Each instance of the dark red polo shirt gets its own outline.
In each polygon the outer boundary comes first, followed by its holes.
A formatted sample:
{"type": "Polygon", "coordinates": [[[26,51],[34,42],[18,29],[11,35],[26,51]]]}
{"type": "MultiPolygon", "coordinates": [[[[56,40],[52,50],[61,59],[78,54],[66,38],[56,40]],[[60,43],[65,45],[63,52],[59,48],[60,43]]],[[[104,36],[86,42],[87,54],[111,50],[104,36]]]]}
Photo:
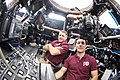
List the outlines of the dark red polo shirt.
{"type": "Polygon", "coordinates": [[[68,43],[66,42],[58,42],[58,40],[54,40],[56,41],[51,42],[51,45],[55,47],[62,47],[64,49],[60,49],[60,53],[62,54],[54,56],[52,56],[48,51],[47,54],[45,56],[47,59],[55,65],[57,65],[61,62],[63,61],[63,60],[67,55],[69,48],[68,43]]]}
{"type": "Polygon", "coordinates": [[[68,69],[65,80],[89,80],[91,72],[91,71],[96,70],[97,70],[97,64],[95,58],[87,54],[85,54],[85,55],[81,60],[77,57],[76,53],[75,55],[69,57],[65,60],[64,67],[66,67],[68,69]]]}

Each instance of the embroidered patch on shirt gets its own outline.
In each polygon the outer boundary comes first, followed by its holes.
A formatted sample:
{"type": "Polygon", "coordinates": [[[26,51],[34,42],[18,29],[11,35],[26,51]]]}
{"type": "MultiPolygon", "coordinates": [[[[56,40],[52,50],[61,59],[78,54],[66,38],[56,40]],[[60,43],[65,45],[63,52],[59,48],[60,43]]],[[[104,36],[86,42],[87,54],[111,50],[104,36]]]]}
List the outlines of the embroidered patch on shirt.
{"type": "Polygon", "coordinates": [[[85,62],[83,62],[83,66],[89,66],[89,62],[87,61],[85,62]]]}

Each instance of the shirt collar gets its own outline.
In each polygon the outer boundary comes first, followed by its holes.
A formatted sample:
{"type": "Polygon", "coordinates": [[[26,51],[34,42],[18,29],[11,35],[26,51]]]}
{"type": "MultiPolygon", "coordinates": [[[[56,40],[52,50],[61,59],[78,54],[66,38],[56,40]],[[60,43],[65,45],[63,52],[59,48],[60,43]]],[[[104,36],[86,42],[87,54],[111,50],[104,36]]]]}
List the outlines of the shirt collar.
{"type": "MultiPolygon", "coordinates": [[[[87,55],[86,53],[82,58],[83,59],[85,59],[87,55]]],[[[77,58],[78,58],[77,54],[73,55],[77,58]]]]}

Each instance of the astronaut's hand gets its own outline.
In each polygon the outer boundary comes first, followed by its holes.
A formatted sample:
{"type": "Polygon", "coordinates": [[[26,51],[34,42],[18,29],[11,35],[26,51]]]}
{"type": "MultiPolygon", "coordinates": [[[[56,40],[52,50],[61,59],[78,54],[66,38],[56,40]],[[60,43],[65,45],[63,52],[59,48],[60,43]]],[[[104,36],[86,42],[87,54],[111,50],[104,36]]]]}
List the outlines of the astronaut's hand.
{"type": "Polygon", "coordinates": [[[43,49],[47,51],[49,50],[49,44],[45,44],[47,45],[43,46],[43,49]]]}

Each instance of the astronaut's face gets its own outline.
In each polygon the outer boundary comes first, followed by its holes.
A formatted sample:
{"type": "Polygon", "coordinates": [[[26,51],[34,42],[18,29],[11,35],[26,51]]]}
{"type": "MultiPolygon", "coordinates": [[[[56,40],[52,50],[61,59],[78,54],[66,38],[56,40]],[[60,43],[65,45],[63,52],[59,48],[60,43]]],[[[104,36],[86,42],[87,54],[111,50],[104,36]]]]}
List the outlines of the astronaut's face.
{"type": "Polygon", "coordinates": [[[58,39],[59,42],[65,41],[67,39],[67,35],[65,33],[61,32],[59,32],[58,39]]]}
{"type": "Polygon", "coordinates": [[[83,39],[78,39],[76,42],[76,48],[78,53],[84,53],[85,51],[86,45],[86,41],[83,39]]]}

